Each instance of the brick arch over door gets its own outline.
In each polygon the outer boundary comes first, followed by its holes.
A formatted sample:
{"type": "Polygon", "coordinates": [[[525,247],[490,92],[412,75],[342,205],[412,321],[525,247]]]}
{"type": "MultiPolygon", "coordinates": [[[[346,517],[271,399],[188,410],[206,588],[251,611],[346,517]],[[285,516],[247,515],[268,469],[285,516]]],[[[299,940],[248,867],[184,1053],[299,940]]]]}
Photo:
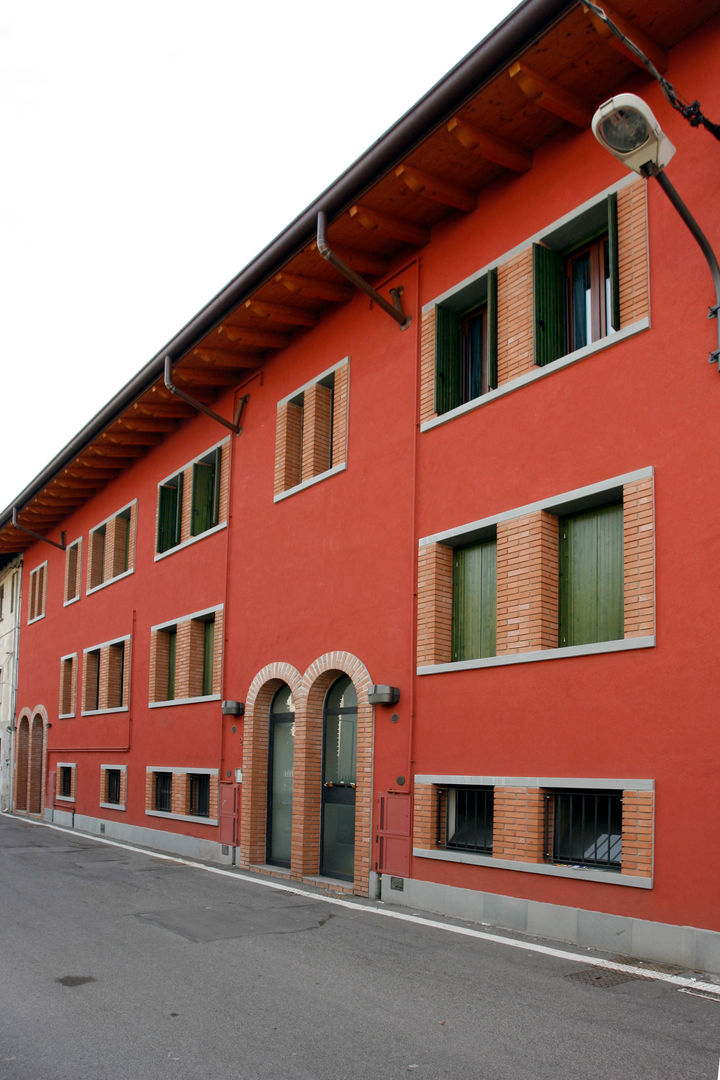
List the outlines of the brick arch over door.
{"type": "MultiPolygon", "coordinates": [[[[282,684],[288,685],[293,695],[296,709],[296,728],[300,721],[302,690],[302,676],[291,664],[279,662],[267,666],[255,676],[246,697],[244,720],[243,775],[241,802],[240,845],[239,863],[244,866],[264,864],[266,860],[267,799],[270,711],[273,698],[282,684]]],[[[293,811],[293,832],[295,823],[293,811]]]]}
{"type": "Polygon", "coordinates": [[[34,710],[23,710],[18,721],[18,736],[16,766],[16,809],[35,814],[41,813],[43,800],[45,759],[47,712],[41,705],[34,710]]]}
{"type": "Polygon", "coordinates": [[[294,760],[291,876],[301,878],[318,875],[320,863],[321,800],[324,704],[328,689],[339,678],[345,675],[351,679],[358,697],[356,816],[353,891],[359,895],[368,895],[371,846],[373,728],[373,709],[366,699],[371,680],[365,665],[351,653],[338,651],[326,654],[314,661],[302,677],[292,665],[280,663],[268,665],[254,679],[246,700],[245,720],[240,864],[246,866],[265,863],[269,713],[272,699],[281,683],[287,683],[292,690],[296,711],[296,726],[294,760]]]}

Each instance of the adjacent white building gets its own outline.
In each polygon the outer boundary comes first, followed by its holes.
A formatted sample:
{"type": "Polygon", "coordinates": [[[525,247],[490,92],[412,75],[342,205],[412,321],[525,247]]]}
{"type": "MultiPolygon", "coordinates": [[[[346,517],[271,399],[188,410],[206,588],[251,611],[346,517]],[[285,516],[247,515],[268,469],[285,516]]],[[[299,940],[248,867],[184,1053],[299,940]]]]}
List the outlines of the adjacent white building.
{"type": "Polygon", "coordinates": [[[20,613],[21,558],[16,558],[0,569],[0,812],[7,812],[13,809],[13,756],[17,675],[18,642],[20,613]]]}

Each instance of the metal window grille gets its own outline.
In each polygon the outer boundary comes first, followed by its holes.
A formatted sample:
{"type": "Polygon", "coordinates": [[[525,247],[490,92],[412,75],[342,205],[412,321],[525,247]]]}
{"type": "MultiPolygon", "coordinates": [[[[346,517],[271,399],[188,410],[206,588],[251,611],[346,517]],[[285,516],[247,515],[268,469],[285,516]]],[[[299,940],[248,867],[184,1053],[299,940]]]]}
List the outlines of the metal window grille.
{"type": "Polygon", "coordinates": [[[189,814],[192,816],[203,817],[209,817],[209,776],[205,774],[192,774],[190,777],[189,794],[189,814]]]}
{"type": "Polygon", "coordinates": [[[159,772],[154,774],[155,811],[171,812],[172,808],[172,773],[166,772],[159,772]]]}
{"type": "Polygon", "coordinates": [[[106,772],[107,783],[106,802],[114,804],[120,804],[120,791],[121,775],[119,769],[108,769],[106,772]]]}
{"type": "Polygon", "coordinates": [[[622,846],[622,792],[564,791],[546,793],[545,834],[545,857],[550,862],[615,870],[621,870],[622,846]]]}
{"type": "Polygon", "coordinates": [[[439,789],[438,800],[437,845],[446,849],[492,854],[494,794],[492,787],[448,787],[439,789]]]}

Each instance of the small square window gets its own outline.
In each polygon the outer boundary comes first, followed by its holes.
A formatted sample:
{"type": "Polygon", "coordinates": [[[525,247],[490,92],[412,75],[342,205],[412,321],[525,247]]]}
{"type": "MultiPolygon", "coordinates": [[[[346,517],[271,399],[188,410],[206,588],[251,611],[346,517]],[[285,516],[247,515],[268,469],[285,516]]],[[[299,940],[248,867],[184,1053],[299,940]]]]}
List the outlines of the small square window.
{"type": "Polygon", "coordinates": [[[493,834],[494,792],[492,787],[462,786],[453,786],[438,789],[438,845],[450,850],[492,854],[493,834]]]}
{"type": "Polygon", "coordinates": [[[74,796],[73,786],[74,772],[74,767],[70,765],[62,765],[58,767],[57,786],[57,793],[61,798],[70,799],[74,796]]]}
{"type": "Polygon", "coordinates": [[[183,486],[183,474],[179,473],[160,485],[158,491],[158,519],[157,552],[162,553],[176,546],[181,542],[182,532],[183,486]]]}
{"type": "Polygon", "coordinates": [[[497,387],[497,271],[493,269],[477,281],[462,289],[435,308],[435,411],[439,415],[477,398],[497,387]]]}
{"type": "Polygon", "coordinates": [[[622,791],[558,790],[546,794],[545,834],[546,842],[546,858],[549,862],[616,870],[620,871],[622,862],[622,791]]]}
{"type": "Polygon", "coordinates": [[[347,360],[278,404],[276,434],[276,452],[274,493],[276,498],[298,486],[323,476],[331,470],[345,463],[347,452],[347,419],[349,366],[347,360]]]}
{"type": "Polygon", "coordinates": [[[88,589],[94,589],[123,575],[134,568],[134,528],[136,503],[119,512],[107,521],[102,523],[91,531],[89,539],[88,578],[88,589]]]}

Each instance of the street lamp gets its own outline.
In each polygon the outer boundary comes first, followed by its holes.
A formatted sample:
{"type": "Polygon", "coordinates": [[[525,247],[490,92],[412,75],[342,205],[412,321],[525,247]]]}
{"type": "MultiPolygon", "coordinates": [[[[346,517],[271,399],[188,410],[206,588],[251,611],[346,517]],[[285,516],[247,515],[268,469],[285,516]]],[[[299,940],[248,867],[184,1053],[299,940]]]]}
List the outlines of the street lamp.
{"type": "Polygon", "coordinates": [[[592,122],[593,133],[600,144],[628,168],[646,178],[653,177],[657,180],[699,245],[711,270],[715,289],[716,303],[709,310],[708,317],[718,320],[718,348],[710,353],[709,362],[717,362],[720,371],[720,321],[717,316],[720,309],[720,266],[707,238],[663,170],[675,153],[675,147],[663,132],[649,106],[638,96],[624,92],[605,102],[596,110],[592,122]]]}

